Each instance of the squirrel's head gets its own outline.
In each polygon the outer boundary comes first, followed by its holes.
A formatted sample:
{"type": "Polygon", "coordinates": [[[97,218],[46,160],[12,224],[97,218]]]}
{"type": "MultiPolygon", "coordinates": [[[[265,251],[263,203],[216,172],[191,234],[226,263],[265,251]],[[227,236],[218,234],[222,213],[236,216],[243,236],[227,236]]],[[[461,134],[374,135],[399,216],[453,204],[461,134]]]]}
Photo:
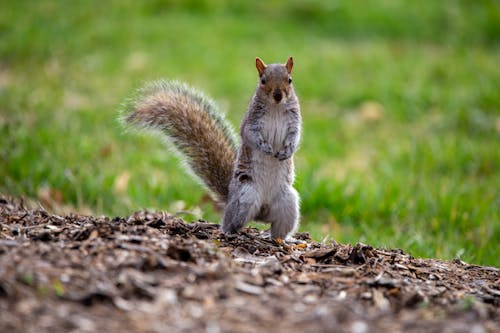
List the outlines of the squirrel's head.
{"type": "Polygon", "coordinates": [[[258,56],[256,59],[256,66],[259,76],[260,81],[258,89],[265,94],[268,98],[273,100],[277,104],[288,98],[293,90],[291,73],[293,66],[293,58],[290,56],[285,64],[272,64],[266,65],[258,56]]]}

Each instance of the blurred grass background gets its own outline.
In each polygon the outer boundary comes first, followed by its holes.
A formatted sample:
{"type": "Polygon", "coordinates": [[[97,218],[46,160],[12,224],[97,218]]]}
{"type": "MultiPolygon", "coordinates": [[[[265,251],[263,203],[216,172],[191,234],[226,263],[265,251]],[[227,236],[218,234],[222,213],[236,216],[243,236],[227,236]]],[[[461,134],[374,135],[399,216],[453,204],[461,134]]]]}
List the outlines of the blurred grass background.
{"type": "Polygon", "coordinates": [[[142,208],[192,212],[187,219],[200,217],[217,222],[220,218],[201,188],[184,173],[175,157],[166,152],[159,139],[125,133],[116,120],[118,109],[131,92],[146,81],[162,77],[183,80],[207,92],[218,102],[236,128],[258,83],[253,59],[258,55],[268,62],[284,62],[289,55],[295,56],[294,83],[302,105],[304,124],[303,142],[297,156],[297,186],[302,198],[302,230],[310,231],[317,241],[329,237],[341,242],[362,242],[381,247],[399,247],[417,256],[462,259],[473,263],[500,266],[500,5],[498,1],[326,1],[158,1],[47,1],[11,1],[0,4],[0,193],[29,197],[58,212],[77,211],[98,214],[125,215],[142,208]]]}

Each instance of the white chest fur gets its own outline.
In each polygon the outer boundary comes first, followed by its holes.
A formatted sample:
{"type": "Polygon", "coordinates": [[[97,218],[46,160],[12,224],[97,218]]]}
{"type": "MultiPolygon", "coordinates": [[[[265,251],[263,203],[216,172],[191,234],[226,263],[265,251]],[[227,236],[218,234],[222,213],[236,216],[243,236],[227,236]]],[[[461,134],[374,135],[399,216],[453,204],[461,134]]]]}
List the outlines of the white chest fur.
{"type": "Polygon", "coordinates": [[[272,147],[274,152],[283,149],[283,145],[287,132],[287,113],[285,108],[283,104],[279,104],[269,109],[267,113],[263,117],[261,121],[263,125],[262,134],[264,138],[272,147]]]}
{"type": "MultiPolygon", "coordinates": [[[[254,150],[252,156],[252,165],[253,177],[258,186],[261,198],[265,202],[270,203],[281,190],[281,186],[287,186],[288,182],[287,180],[294,176],[289,174],[293,171],[293,164],[290,168],[286,161],[280,161],[274,156],[266,154],[258,150],[254,150]]],[[[288,115],[283,105],[278,105],[268,111],[265,116],[261,119],[263,124],[262,131],[263,138],[272,146],[273,151],[273,155],[283,149],[283,145],[287,134],[288,115]]]]}

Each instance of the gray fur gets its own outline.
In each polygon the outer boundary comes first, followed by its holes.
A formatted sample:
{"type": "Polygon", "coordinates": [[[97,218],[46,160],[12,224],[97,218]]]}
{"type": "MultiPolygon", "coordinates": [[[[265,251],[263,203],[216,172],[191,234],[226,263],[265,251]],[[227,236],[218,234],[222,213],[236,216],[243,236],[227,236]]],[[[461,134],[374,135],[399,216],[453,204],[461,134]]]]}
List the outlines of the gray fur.
{"type": "Polygon", "coordinates": [[[169,143],[179,152],[192,174],[196,175],[211,192],[216,200],[223,203],[227,201],[228,185],[232,176],[232,169],[237,150],[237,140],[233,130],[213,101],[197,90],[177,81],[168,81],[160,80],[148,84],[141,88],[136,93],[126,104],[121,117],[123,122],[139,128],[156,130],[162,133],[169,143]]]}
{"type": "Polygon", "coordinates": [[[229,195],[222,222],[222,231],[231,233],[235,232],[252,220],[258,220],[271,223],[271,237],[284,239],[298,228],[299,220],[299,197],[297,192],[293,187],[294,176],[293,154],[297,149],[300,140],[301,124],[300,107],[292,85],[287,83],[289,75],[284,65],[269,65],[263,72],[267,82],[258,86],[241,126],[242,144],[239,149],[234,174],[229,187],[229,195]],[[284,96],[277,102],[274,96],[284,96]]]}
{"type": "Polygon", "coordinates": [[[127,101],[121,116],[122,122],[133,125],[137,128],[155,129],[162,133],[183,158],[190,169],[225,207],[221,226],[223,231],[230,233],[236,232],[253,219],[271,224],[271,233],[274,238],[284,239],[297,229],[299,221],[299,196],[293,185],[295,175],[292,157],[298,146],[300,140],[301,124],[300,107],[290,77],[294,59],[290,58],[286,65],[276,64],[266,65],[258,58],[257,63],[261,81],[251,101],[240,128],[242,141],[238,149],[238,142],[233,130],[213,101],[200,92],[182,83],[161,80],[150,83],[139,89],[133,97],[127,101]]]}

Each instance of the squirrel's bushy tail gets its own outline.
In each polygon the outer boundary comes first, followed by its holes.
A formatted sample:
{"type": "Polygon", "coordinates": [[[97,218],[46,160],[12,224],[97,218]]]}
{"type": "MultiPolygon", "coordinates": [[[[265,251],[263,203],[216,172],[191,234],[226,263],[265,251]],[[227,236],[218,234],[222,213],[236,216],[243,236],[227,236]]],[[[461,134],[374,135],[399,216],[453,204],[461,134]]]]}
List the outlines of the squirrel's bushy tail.
{"type": "Polygon", "coordinates": [[[218,201],[226,202],[228,194],[228,189],[232,174],[237,152],[237,140],[233,130],[220,111],[218,111],[213,101],[200,92],[180,82],[159,80],[147,84],[142,88],[127,102],[122,119],[125,123],[141,128],[159,130],[166,136],[168,140],[181,154],[191,170],[213,194],[218,201]]]}

